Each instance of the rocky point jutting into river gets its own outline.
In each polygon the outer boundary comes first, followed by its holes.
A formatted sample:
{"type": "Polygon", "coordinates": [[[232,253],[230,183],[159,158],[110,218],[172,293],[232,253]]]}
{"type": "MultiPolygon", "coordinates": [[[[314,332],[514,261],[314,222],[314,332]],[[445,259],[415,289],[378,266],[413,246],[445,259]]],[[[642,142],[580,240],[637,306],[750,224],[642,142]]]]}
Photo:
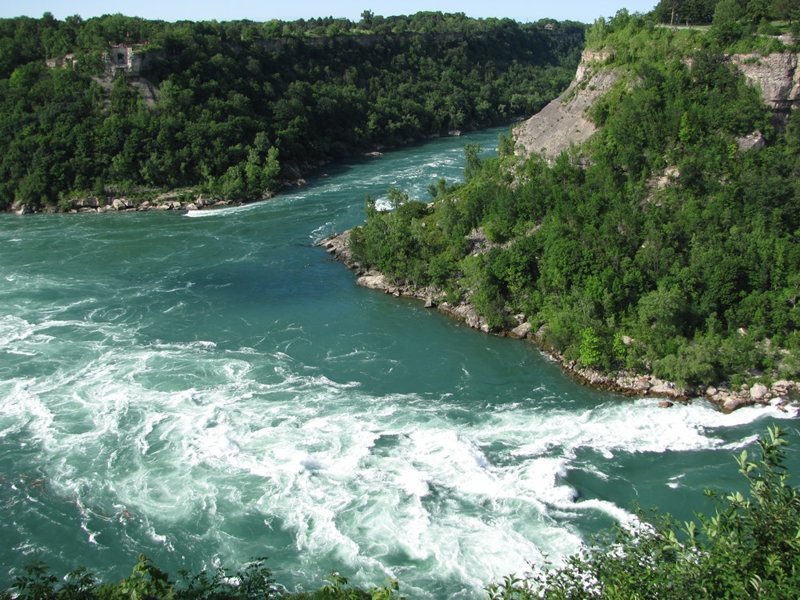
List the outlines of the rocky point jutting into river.
{"type": "MultiPolygon", "coordinates": [[[[758,382],[732,389],[721,386],[710,386],[699,389],[683,388],[671,382],[661,380],[651,375],[625,372],[606,373],[584,367],[547,347],[542,330],[536,331],[524,314],[509,315],[510,326],[498,330],[492,328],[469,301],[469,297],[456,303],[449,302],[444,290],[433,287],[421,287],[402,282],[394,282],[378,271],[365,269],[353,259],[349,246],[349,232],[323,239],[320,243],[330,254],[356,272],[358,285],[394,295],[420,299],[428,308],[435,308],[465,322],[468,326],[486,332],[535,341],[569,372],[588,384],[626,394],[660,396],[672,400],[687,400],[693,396],[702,395],[726,412],[748,405],[775,403],[782,407],[787,406],[800,392],[800,382],[780,379],[766,385],[758,382]]],[[[563,151],[580,146],[598,130],[586,112],[620,80],[621,72],[613,66],[613,53],[608,50],[585,50],[573,82],[565,92],[541,111],[514,129],[517,155],[523,157],[539,152],[551,160],[563,151]]],[[[774,113],[779,126],[800,102],[800,73],[797,54],[781,53],[766,56],[752,55],[734,55],[729,58],[730,62],[742,71],[749,82],[761,90],[765,103],[774,113]]],[[[465,240],[474,255],[487,252],[493,245],[479,227],[467,235],[465,240]]],[[[756,151],[763,146],[763,135],[756,131],[738,141],[740,151],[756,151]]],[[[656,190],[672,184],[680,174],[675,167],[670,167],[650,185],[656,190]]],[[[631,344],[630,338],[622,336],[622,343],[631,344]]],[[[665,400],[662,405],[668,407],[671,401],[665,400]]]]}
{"type": "Polygon", "coordinates": [[[786,406],[800,394],[800,381],[777,380],[769,387],[759,383],[750,386],[744,385],[738,390],[710,386],[704,390],[683,389],[672,382],[662,380],[651,375],[622,372],[607,374],[593,369],[583,368],[574,361],[569,361],[563,356],[545,345],[541,331],[534,331],[532,325],[524,319],[524,315],[516,315],[517,326],[508,329],[493,330],[468,300],[452,304],[447,301],[445,291],[434,287],[421,287],[408,284],[391,282],[385,275],[373,269],[366,270],[357,262],[353,260],[349,247],[350,231],[320,239],[318,244],[336,259],[355,272],[357,285],[399,297],[414,298],[423,302],[426,308],[436,309],[461,321],[473,329],[519,339],[527,339],[534,342],[571,374],[589,385],[628,395],[646,395],[667,398],[660,405],[665,408],[671,407],[671,400],[685,401],[696,395],[702,395],[725,411],[732,411],[747,405],[776,403],[787,410],[796,410],[786,406]]]}

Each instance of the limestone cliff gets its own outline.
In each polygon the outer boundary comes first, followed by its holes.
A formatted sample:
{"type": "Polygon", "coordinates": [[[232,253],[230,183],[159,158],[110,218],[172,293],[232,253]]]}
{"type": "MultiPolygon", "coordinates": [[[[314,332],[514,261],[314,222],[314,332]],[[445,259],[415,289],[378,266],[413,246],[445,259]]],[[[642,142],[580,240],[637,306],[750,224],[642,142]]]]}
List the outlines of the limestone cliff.
{"type": "Polygon", "coordinates": [[[775,53],[764,56],[757,54],[736,54],[731,56],[731,61],[744,75],[750,84],[756,86],[761,92],[765,103],[769,108],[778,113],[786,113],[792,109],[800,107],[800,70],[797,66],[800,62],[800,54],[790,53],[775,53]]]}
{"type": "MultiPolygon", "coordinates": [[[[581,145],[595,133],[597,127],[587,118],[587,112],[602,95],[610,90],[620,78],[622,71],[606,65],[611,54],[607,51],[585,50],[573,81],[567,90],[537,113],[516,127],[513,132],[518,154],[525,155],[540,152],[551,159],[570,147],[581,145]]],[[[800,54],[785,52],[763,56],[759,54],[734,54],[728,58],[743,74],[749,83],[761,91],[765,104],[781,119],[791,110],[800,107],[800,54]]]]}
{"type": "Polygon", "coordinates": [[[585,50],[583,54],[574,80],[565,92],[546,106],[538,113],[516,127],[513,132],[519,154],[525,155],[540,152],[551,158],[574,145],[579,145],[589,139],[596,130],[595,126],[587,117],[586,112],[602,94],[610,90],[620,77],[619,71],[602,67],[609,57],[609,52],[585,50]]]}

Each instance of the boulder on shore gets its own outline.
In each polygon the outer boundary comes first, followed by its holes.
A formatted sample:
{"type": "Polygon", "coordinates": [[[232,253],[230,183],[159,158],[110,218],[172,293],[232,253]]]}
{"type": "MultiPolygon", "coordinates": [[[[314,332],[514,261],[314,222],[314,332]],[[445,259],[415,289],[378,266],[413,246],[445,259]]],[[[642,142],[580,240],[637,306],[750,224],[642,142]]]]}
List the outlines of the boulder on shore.
{"type": "Polygon", "coordinates": [[[752,386],[749,391],[750,398],[755,402],[761,403],[766,402],[769,398],[769,392],[768,388],[764,385],[759,383],[752,386]]]}
{"type": "Polygon", "coordinates": [[[509,331],[509,336],[518,339],[524,339],[528,337],[533,329],[532,325],[528,322],[524,322],[509,331]]]}
{"type": "Polygon", "coordinates": [[[388,293],[390,290],[390,286],[387,279],[383,274],[375,272],[370,272],[357,279],[357,284],[365,288],[384,291],[388,293]]]}

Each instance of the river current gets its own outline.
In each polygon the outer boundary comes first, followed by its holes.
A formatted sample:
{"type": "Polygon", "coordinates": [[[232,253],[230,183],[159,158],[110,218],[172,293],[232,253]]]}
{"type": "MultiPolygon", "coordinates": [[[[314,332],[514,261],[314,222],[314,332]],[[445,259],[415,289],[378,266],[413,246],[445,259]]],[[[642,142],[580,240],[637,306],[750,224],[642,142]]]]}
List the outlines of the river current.
{"type": "Polygon", "coordinates": [[[658,507],[685,519],[709,505],[701,490],[739,484],[732,456],[785,415],[773,408],[747,408],[725,416],[701,400],[660,410],[655,399],[628,399],[578,385],[530,344],[483,335],[418,304],[355,286],[353,275],[312,244],[322,237],[363,221],[365,194],[381,197],[393,185],[425,200],[427,186],[439,178],[460,179],[465,142],[495,148],[498,129],[429,143],[334,167],[311,178],[307,186],[262,203],[206,212],[0,217],[0,590],[33,557],[44,561],[58,574],[85,565],[110,582],[126,576],[141,552],[172,573],[222,565],[235,569],[253,557],[265,556],[277,579],[289,588],[318,586],[334,569],[361,585],[380,585],[392,576],[412,598],[476,598],[488,582],[576,551],[594,532],[631,519],[635,506],[658,507]]]}

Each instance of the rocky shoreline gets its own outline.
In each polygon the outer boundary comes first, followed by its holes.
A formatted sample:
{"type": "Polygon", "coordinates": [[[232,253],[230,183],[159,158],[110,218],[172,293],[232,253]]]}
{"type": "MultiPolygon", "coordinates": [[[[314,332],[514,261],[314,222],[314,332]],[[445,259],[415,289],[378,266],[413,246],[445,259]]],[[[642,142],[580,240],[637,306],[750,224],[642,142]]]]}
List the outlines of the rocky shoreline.
{"type": "Polygon", "coordinates": [[[445,300],[445,294],[437,288],[394,284],[381,273],[375,270],[365,269],[353,259],[349,246],[349,231],[321,239],[317,244],[334,258],[355,272],[357,285],[396,296],[421,300],[426,308],[435,309],[462,321],[470,327],[491,334],[534,342],[547,355],[560,364],[566,372],[584,384],[629,396],[652,396],[664,398],[658,405],[666,409],[676,402],[689,402],[691,398],[704,397],[724,412],[728,413],[744,406],[772,404],[794,416],[800,416],[800,407],[790,404],[800,396],[800,382],[783,380],[773,382],[770,388],[760,382],[750,386],[744,385],[738,390],[710,387],[704,390],[683,389],[672,382],[661,380],[653,376],[623,372],[608,374],[585,368],[547,347],[543,340],[542,331],[534,331],[532,325],[524,320],[524,315],[515,316],[517,323],[514,327],[494,332],[473,306],[466,302],[451,304],[445,300]]]}
{"type": "MultiPolygon", "coordinates": [[[[149,199],[135,199],[124,196],[116,197],[99,197],[93,196],[69,200],[66,206],[48,207],[43,210],[32,207],[28,204],[20,204],[16,203],[9,207],[8,211],[20,215],[34,214],[40,212],[59,212],[67,214],[86,213],[142,212],[149,211],[170,211],[183,212],[221,208],[245,204],[245,202],[219,199],[198,194],[182,192],[167,192],[149,199]]],[[[302,180],[295,185],[299,186],[306,183],[302,180]]]]}
{"type": "MultiPolygon", "coordinates": [[[[307,185],[305,177],[321,169],[332,162],[330,159],[316,162],[287,166],[290,178],[281,181],[277,190],[255,200],[226,200],[198,193],[189,188],[181,190],[170,190],[147,199],[124,196],[91,196],[70,199],[58,206],[34,207],[27,203],[15,202],[5,208],[5,212],[23,215],[42,213],[62,213],[66,214],[162,211],[182,212],[239,206],[273,198],[278,193],[307,185]]],[[[432,134],[420,139],[408,139],[404,143],[393,145],[376,145],[369,150],[351,157],[374,158],[383,156],[384,151],[400,148],[442,137],[442,134],[432,134]]],[[[462,136],[462,130],[452,130],[447,132],[448,136],[462,136]]]]}

